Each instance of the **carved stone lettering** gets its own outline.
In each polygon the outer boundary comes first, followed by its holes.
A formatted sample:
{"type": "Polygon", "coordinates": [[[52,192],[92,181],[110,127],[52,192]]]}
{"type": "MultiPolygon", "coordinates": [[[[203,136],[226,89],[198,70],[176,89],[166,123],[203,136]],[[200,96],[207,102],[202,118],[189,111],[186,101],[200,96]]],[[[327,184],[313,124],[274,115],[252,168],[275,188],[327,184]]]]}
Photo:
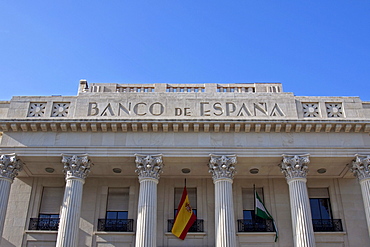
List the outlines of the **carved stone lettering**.
{"type": "Polygon", "coordinates": [[[267,116],[268,115],[267,108],[267,104],[264,102],[258,102],[260,103],[255,103],[253,104],[254,108],[254,116],[257,116],[257,113],[260,112],[267,116]]]}
{"type": "Polygon", "coordinates": [[[88,112],[88,116],[95,116],[99,114],[99,111],[98,106],[96,102],[91,102],[89,103],[88,112]]]}
{"type": "Polygon", "coordinates": [[[222,106],[220,105],[222,104],[218,102],[213,105],[213,109],[216,111],[219,111],[217,112],[212,113],[216,116],[220,116],[223,115],[224,112],[222,106]]]}
{"type": "Polygon", "coordinates": [[[121,116],[121,112],[123,112],[127,115],[131,115],[131,103],[130,101],[126,107],[120,103],[117,105],[119,105],[118,112],[118,116],[121,116]]]}
{"type": "Polygon", "coordinates": [[[163,114],[164,112],[164,107],[161,103],[157,102],[154,103],[149,106],[149,111],[151,114],[151,115],[155,116],[159,116],[163,114]]]}
{"type": "Polygon", "coordinates": [[[230,114],[236,111],[236,105],[232,102],[226,102],[226,115],[229,116],[230,116],[230,114]]]}
{"type": "Polygon", "coordinates": [[[141,102],[136,104],[135,104],[133,108],[134,113],[139,116],[143,116],[147,114],[146,113],[145,110],[143,106],[145,106],[148,104],[141,102]]]}
{"type": "MultiPolygon", "coordinates": [[[[199,112],[193,116],[204,117],[238,117],[242,118],[251,117],[284,117],[286,116],[281,106],[277,103],[257,102],[244,103],[232,102],[212,102],[205,101],[194,104],[192,107],[176,106],[176,104],[172,110],[172,116],[192,116],[194,112],[199,112]]],[[[167,110],[167,106],[160,102],[149,103],[147,102],[131,102],[123,103],[119,102],[115,103],[109,102],[105,103],[89,102],[87,115],[90,116],[126,117],[143,116],[162,116],[167,110]]]]}
{"type": "Polygon", "coordinates": [[[114,116],[114,113],[110,103],[104,108],[104,110],[102,112],[101,116],[114,116]]]}
{"type": "Polygon", "coordinates": [[[246,116],[250,116],[252,115],[250,111],[244,103],[243,103],[241,107],[238,112],[237,116],[244,116],[244,113],[246,116]]]}
{"type": "Polygon", "coordinates": [[[180,108],[175,108],[175,116],[181,116],[182,114],[182,109],[180,108]]]}
{"type": "Polygon", "coordinates": [[[277,103],[276,102],[270,114],[270,116],[285,116],[284,112],[283,112],[277,103]]]}
{"type": "Polygon", "coordinates": [[[200,116],[210,116],[209,102],[200,102],[200,116]]]}
{"type": "Polygon", "coordinates": [[[191,116],[191,113],[190,108],[184,108],[184,115],[187,116],[191,116]]]}

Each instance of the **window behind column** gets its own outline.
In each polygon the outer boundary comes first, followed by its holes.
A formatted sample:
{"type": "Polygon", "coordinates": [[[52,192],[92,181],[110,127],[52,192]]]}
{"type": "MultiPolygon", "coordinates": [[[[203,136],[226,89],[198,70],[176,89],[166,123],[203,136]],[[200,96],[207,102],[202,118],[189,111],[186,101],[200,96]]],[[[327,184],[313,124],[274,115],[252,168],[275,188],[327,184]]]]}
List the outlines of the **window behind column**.
{"type": "Polygon", "coordinates": [[[108,193],[107,208],[106,215],[106,219],[127,219],[128,217],[128,212],[129,192],[129,188],[109,188],[108,193]]]}
{"type": "MultiPolygon", "coordinates": [[[[238,232],[271,232],[274,230],[272,221],[263,219],[255,215],[255,205],[254,188],[242,188],[243,219],[238,221],[238,232]]],[[[264,201],[263,188],[255,188],[258,194],[262,201],[264,201]]]]}
{"type": "Polygon", "coordinates": [[[30,230],[58,230],[59,220],[60,209],[62,204],[64,192],[64,188],[60,187],[44,187],[43,189],[40,207],[39,214],[39,218],[32,218],[30,222],[30,230]]]}
{"type": "Polygon", "coordinates": [[[106,215],[105,219],[99,219],[98,226],[98,231],[108,231],[125,232],[129,232],[133,231],[133,220],[128,218],[129,193],[129,188],[127,187],[125,188],[109,188],[108,191],[107,204],[106,215]]]}
{"type": "MultiPolygon", "coordinates": [[[[189,201],[193,211],[196,216],[197,214],[197,219],[194,223],[189,230],[189,232],[202,232],[204,231],[203,224],[203,219],[199,219],[198,217],[199,217],[197,213],[197,188],[186,188],[187,190],[189,201]]],[[[174,218],[176,217],[177,211],[178,206],[181,200],[182,195],[184,188],[182,187],[180,188],[175,188],[174,191],[174,218]]],[[[168,222],[168,231],[170,232],[172,228],[174,221],[174,219],[169,219],[168,222]]]]}
{"type": "MultiPolygon", "coordinates": [[[[187,191],[190,204],[195,215],[197,215],[197,189],[195,188],[186,188],[187,191]]],[[[178,206],[180,202],[184,188],[175,188],[174,205],[174,218],[176,215],[178,206]]]]}
{"type": "Polygon", "coordinates": [[[333,219],[331,207],[330,202],[329,192],[327,188],[310,188],[308,189],[311,211],[314,231],[318,232],[335,231],[342,231],[341,219],[333,219]]]}

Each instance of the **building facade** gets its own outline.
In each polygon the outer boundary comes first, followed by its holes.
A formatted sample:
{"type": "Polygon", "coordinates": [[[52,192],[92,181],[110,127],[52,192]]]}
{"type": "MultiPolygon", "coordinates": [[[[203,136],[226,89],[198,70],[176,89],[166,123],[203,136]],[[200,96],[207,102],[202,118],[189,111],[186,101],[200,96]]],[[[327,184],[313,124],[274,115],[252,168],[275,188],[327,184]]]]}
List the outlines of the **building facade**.
{"type": "Polygon", "coordinates": [[[370,246],[370,102],[363,102],[359,97],[303,97],[283,92],[281,83],[221,84],[131,84],[89,83],[81,79],[77,96],[15,96],[9,101],[0,101],[0,219],[1,247],[24,246],[96,246],[100,247],[123,246],[149,247],[153,246],[216,246],[307,247],[370,246]],[[170,233],[185,181],[191,205],[198,218],[183,241],[170,233]],[[255,215],[254,190],[258,193],[274,220],[265,220],[255,215]]]}

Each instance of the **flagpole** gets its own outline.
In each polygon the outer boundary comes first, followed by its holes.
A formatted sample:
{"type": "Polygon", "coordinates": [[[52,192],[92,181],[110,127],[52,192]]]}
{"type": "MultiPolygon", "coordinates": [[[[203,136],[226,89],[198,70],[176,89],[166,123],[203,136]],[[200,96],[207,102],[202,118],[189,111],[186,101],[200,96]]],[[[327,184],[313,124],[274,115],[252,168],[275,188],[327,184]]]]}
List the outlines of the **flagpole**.
{"type": "Polygon", "coordinates": [[[253,188],[254,202],[254,211],[256,217],[256,193],[255,184],[253,184],[253,188]]]}
{"type": "Polygon", "coordinates": [[[186,187],[186,177],[184,180],[184,187],[186,187]]]}

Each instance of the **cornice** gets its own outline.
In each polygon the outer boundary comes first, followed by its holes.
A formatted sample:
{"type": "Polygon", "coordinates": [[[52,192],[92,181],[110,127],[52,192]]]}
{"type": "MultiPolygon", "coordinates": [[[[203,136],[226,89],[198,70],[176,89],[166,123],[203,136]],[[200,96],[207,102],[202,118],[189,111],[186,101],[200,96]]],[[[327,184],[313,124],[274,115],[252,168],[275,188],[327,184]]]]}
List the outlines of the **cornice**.
{"type": "MultiPolygon", "coordinates": [[[[271,157],[275,158],[278,157],[280,158],[283,153],[310,153],[310,158],[325,158],[329,157],[342,158],[353,158],[358,153],[370,153],[370,149],[362,147],[353,147],[349,148],[341,147],[237,147],[233,146],[228,148],[222,147],[198,147],[195,149],[192,147],[176,147],[140,146],[140,152],[143,154],[150,154],[156,152],[163,153],[165,158],[170,157],[201,157],[205,158],[209,157],[210,150],[211,151],[216,154],[236,154],[239,158],[246,157],[260,157],[267,158],[271,157]]],[[[88,152],[90,157],[103,157],[107,156],[114,157],[133,157],[138,150],[138,146],[117,146],[108,148],[105,146],[49,146],[30,147],[22,146],[11,146],[7,147],[0,147],[0,153],[16,152],[18,157],[27,156],[42,156],[57,157],[59,158],[61,153],[79,153],[88,152]]]]}
{"type": "Polygon", "coordinates": [[[266,120],[212,119],[208,120],[168,119],[158,119],[154,120],[148,119],[132,119],[128,120],[106,119],[55,119],[51,120],[45,119],[0,119],[0,131],[5,132],[106,132],[227,132],[247,132],[263,132],[268,133],[273,132],[277,133],[281,132],[292,133],[328,133],[332,132],[337,133],[341,132],[346,133],[370,133],[370,121],[366,120],[270,120],[266,120]]]}

